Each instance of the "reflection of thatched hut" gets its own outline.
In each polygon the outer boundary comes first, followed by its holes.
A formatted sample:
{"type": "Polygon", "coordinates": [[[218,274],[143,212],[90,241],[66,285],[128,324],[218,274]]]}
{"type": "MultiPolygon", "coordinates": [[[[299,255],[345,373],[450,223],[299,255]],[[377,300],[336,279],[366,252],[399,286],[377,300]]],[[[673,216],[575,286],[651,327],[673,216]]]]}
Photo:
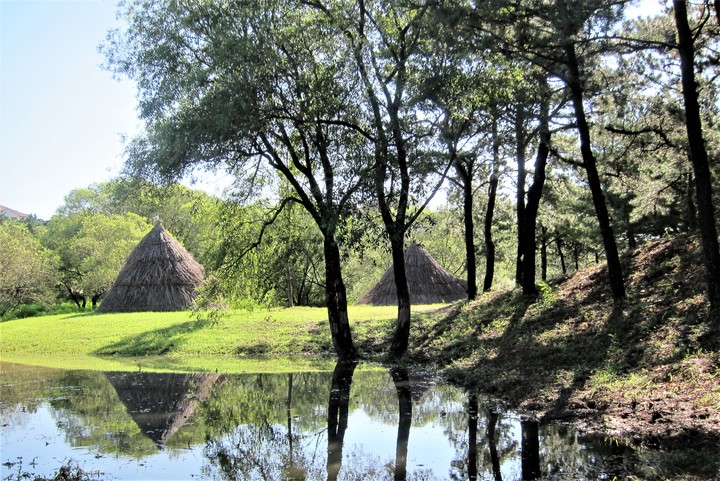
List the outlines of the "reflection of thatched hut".
{"type": "MultiPolygon", "coordinates": [[[[467,296],[466,282],[450,274],[421,246],[413,242],[406,251],[404,257],[411,304],[422,304],[445,303],[462,299],[467,296]]],[[[369,289],[357,302],[357,304],[386,305],[397,305],[397,298],[393,268],[391,265],[376,284],[369,289]]]]}
{"type": "Polygon", "coordinates": [[[118,372],[110,372],[105,374],[130,415],[143,433],[160,447],[164,446],[170,437],[178,431],[193,415],[198,403],[209,396],[213,385],[220,379],[220,374],[143,373],[118,372]]]}
{"type": "Polygon", "coordinates": [[[113,285],[108,292],[97,311],[102,312],[173,311],[185,309],[191,305],[196,296],[196,289],[203,280],[203,268],[164,228],[158,221],[154,228],[145,236],[131,253],[113,285]]]}

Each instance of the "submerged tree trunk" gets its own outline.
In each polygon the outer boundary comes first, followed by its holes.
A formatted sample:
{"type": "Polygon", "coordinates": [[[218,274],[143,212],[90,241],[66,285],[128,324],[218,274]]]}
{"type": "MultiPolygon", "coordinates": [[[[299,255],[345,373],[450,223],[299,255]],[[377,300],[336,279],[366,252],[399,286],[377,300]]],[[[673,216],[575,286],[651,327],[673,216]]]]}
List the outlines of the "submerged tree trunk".
{"type": "Polygon", "coordinates": [[[584,108],[584,95],[580,77],[579,66],[574,45],[568,39],[565,48],[568,69],[567,82],[570,91],[576,119],[583,162],[592,196],[594,206],[605,251],[608,266],[609,282],[613,299],[617,302],[623,300],[626,296],[623,276],[615,237],[611,225],[605,197],[602,188],[594,154],[592,148],[590,131],[584,108]]]}
{"type": "Polygon", "coordinates": [[[325,269],[326,273],[326,301],[332,341],[339,360],[352,360],[357,358],[357,353],[354,347],[349,324],[346,288],[342,277],[339,248],[334,238],[326,233],[324,241],[325,269]]]}
{"type": "Polygon", "coordinates": [[[492,226],[499,179],[499,142],[497,130],[497,120],[493,118],[493,144],[492,173],[489,181],[488,194],[488,200],[484,225],[484,233],[486,252],[486,267],[483,288],[483,292],[488,292],[492,287],[494,275],[495,263],[495,245],[492,236],[492,226]]]}
{"type": "Polygon", "coordinates": [[[673,0],[674,14],[677,31],[681,70],[683,96],[686,116],[686,126],[691,160],[694,172],[698,209],[698,221],[702,240],[708,295],[712,309],[720,309],[720,250],[712,200],[712,184],[708,158],[703,137],[702,126],[694,68],[694,42],[693,33],[689,25],[687,14],[687,2],[680,0],[673,0]]]}
{"type": "Polygon", "coordinates": [[[549,100],[543,101],[540,118],[539,144],[534,168],[533,181],[528,191],[528,198],[524,213],[524,219],[525,225],[523,230],[524,236],[523,244],[522,281],[523,295],[533,295],[537,294],[536,279],[536,263],[535,259],[536,243],[536,225],[540,202],[546,177],[545,173],[549,151],[550,136],[549,123],[549,100]]]}

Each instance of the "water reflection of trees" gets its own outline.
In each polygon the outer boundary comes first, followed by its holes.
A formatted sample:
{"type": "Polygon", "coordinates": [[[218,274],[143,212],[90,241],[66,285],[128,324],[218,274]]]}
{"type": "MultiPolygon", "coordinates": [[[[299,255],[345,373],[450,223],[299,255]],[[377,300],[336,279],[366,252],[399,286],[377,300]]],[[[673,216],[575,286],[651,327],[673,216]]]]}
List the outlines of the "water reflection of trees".
{"type": "Polygon", "coordinates": [[[608,472],[606,451],[589,447],[593,440],[579,437],[562,426],[531,425],[515,416],[496,412],[493,406],[459,390],[398,369],[377,373],[350,366],[336,368],[334,373],[300,373],[280,375],[254,374],[221,377],[216,374],[191,374],[101,373],[70,371],[3,371],[3,397],[0,412],[9,412],[14,404],[34,407],[45,401],[71,444],[110,453],[128,454],[140,457],[157,452],[157,442],[171,450],[192,445],[204,446],[206,476],[221,479],[427,479],[436,478],[513,480],[534,478],[542,465],[542,476],[569,473],[589,479],[608,472]],[[453,464],[433,473],[428,468],[408,467],[408,457],[413,458],[412,428],[426,425],[440,427],[455,453],[453,464]],[[394,452],[379,453],[371,448],[374,439],[365,440],[365,446],[345,443],[347,429],[353,430],[352,411],[361,409],[374,421],[398,427],[394,452]],[[530,452],[538,453],[535,458],[527,457],[530,452]]]}

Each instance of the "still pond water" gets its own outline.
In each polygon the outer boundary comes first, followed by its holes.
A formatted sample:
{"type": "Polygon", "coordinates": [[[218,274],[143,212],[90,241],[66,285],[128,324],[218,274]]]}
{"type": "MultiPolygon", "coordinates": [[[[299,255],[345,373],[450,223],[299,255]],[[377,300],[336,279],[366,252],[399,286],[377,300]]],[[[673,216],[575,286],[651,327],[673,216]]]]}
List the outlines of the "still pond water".
{"type": "Polygon", "coordinates": [[[338,364],[334,372],[322,373],[267,374],[171,373],[68,371],[0,363],[1,479],[18,479],[21,473],[52,477],[64,463],[78,466],[98,479],[367,480],[372,479],[438,480],[605,479],[622,478],[623,456],[616,447],[582,437],[564,426],[539,425],[434,379],[431,375],[405,369],[373,370],[360,366],[338,364]]]}

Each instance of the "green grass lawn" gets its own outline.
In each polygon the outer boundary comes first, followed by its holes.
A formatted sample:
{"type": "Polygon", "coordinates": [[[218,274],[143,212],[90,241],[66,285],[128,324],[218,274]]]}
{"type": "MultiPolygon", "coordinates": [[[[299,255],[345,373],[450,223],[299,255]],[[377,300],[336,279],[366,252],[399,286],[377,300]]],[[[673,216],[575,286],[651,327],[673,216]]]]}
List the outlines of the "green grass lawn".
{"type": "MultiPolygon", "coordinates": [[[[250,311],[239,310],[230,312],[216,320],[197,320],[188,312],[93,314],[65,314],[21,319],[0,323],[0,360],[38,365],[101,369],[207,370],[237,371],[285,371],[299,369],[325,369],[333,364],[334,355],[325,308],[298,308],[250,311]]],[[[394,323],[397,307],[352,306],[349,313],[354,336],[361,349],[372,350],[386,341],[394,323]]],[[[438,306],[418,306],[415,312],[432,310],[438,306]]]]}

